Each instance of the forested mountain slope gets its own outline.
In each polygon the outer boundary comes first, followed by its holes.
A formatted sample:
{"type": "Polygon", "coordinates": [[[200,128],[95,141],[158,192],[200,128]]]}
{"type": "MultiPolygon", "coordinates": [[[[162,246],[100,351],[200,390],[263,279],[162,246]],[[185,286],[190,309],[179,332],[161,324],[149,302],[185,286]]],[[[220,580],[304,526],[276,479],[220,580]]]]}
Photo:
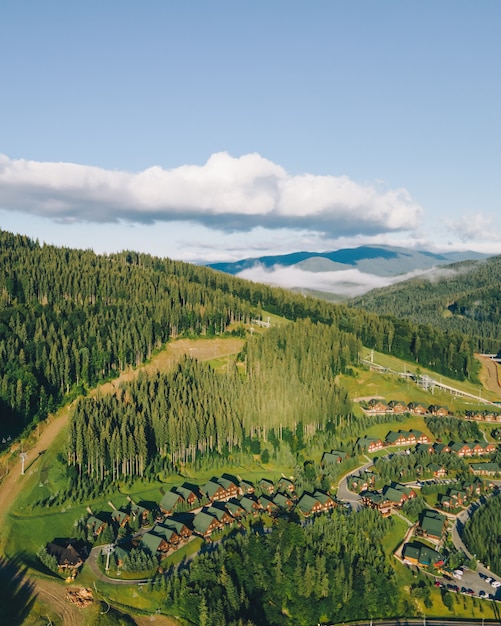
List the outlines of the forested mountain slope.
{"type": "Polygon", "coordinates": [[[360,308],[383,315],[391,315],[408,319],[416,323],[430,324],[447,332],[460,332],[473,336],[478,352],[497,353],[501,348],[501,255],[481,261],[467,261],[450,265],[434,272],[427,276],[408,280],[389,287],[374,290],[349,302],[350,306],[360,308]]]}
{"type": "Polygon", "coordinates": [[[0,436],[10,431],[14,434],[36,419],[41,419],[70,393],[81,393],[101,380],[113,377],[126,366],[140,364],[172,337],[183,335],[211,335],[225,333],[231,324],[248,322],[264,308],[293,320],[308,318],[352,334],[364,344],[406,358],[411,358],[442,373],[461,378],[473,374],[473,345],[464,336],[356,310],[229,276],[208,268],[132,252],[124,252],[108,256],[40,244],[28,238],[0,231],[0,436]]]}

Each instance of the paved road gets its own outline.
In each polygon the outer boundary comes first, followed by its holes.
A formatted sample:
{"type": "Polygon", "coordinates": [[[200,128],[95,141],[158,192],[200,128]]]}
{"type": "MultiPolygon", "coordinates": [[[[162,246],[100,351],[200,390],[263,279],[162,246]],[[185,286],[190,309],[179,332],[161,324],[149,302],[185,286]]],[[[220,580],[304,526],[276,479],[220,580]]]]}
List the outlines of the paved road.
{"type": "Polygon", "coordinates": [[[350,491],[347,486],[347,480],[349,476],[359,473],[364,471],[373,465],[373,461],[371,459],[370,461],[356,468],[341,478],[338,484],[337,497],[340,501],[349,503],[354,510],[361,508],[361,499],[360,495],[350,491]]]}

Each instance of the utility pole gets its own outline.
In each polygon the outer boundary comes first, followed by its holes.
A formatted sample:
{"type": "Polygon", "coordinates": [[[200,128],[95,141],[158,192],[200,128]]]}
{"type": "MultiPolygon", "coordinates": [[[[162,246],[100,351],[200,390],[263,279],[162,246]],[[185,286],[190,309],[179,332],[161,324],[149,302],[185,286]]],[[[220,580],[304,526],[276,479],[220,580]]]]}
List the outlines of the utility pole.
{"type": "Polygon", "coordinates": [[[27,455],[27,453],[23,452],[20,453],[21,463],[21,475],[24,475],[25,473],[25,459],[27,455]]]}

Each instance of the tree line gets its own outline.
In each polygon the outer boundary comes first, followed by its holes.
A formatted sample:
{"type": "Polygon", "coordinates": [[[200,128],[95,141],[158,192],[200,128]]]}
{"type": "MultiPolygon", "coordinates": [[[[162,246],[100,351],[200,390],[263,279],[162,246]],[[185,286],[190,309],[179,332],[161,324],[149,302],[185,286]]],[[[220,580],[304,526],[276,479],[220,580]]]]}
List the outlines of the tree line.
{"type": "Polygon", "coordinates": [[[465,336],[338,305],[237,278],[203,267],[128,251],[110,255],[97,255],[89,250],[77,250],[40,244],[30,238],[0,231],[0,391],[1,433],[18,432],[34,421],[42,419],[66,398],[76,395],[104,380],[114,377],[129,365],[139,365],[170,339],[183,335],[209,336],[224,333],[235,322],[248,322],[266,310],[294,320],[311,319],[350,334],[365,345],[419,362],[441,373],[458,378],[474,376],[473,342],[465,336]]]}

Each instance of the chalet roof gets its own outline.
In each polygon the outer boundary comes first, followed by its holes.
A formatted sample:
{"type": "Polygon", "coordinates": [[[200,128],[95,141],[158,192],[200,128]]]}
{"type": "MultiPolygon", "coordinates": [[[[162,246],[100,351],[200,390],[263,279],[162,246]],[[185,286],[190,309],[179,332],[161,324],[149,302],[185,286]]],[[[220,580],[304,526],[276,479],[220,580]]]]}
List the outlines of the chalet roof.
{"type": "Polygon", "coordinates": [[[216,518],[219,522],[223,521],[225,517],[229,517],[229,514],[226,509],[213,506],[209,506],[203,508],[202,512],[206,513],[216,518]]]}
{"type": "Polygon", "coordinates": [[[167,491],[162,497],[159,504],[160,508],[165,511],[169,511],[173,510],[176,506],[184,498],[180,494],[173,491],[167,491]]]}
{"type": "Polygon", "coordinates": [[[96,517],[91,515],[87,520],[85,525],[89,528],[98,529],[102,526],[106,524],[107,523],[103,521],[96,517]]]}
{"type": "Polygon", "coordinates": [[[188,483],[184,483],[183,485],[176,487],[176,491],[186,500],[194,495],[198,499],[200,499],[201,495],[199,486],[193,485],[189,485],[188,483]]]}
{"type": "Polygon", "coordinates": [[[143,547],[147,548],[154,555],[158,550],[161,544],[164,539],[162,536],[149,532],[143,534],[141,538],[140,543],[143,547]]]}
{"type": "Polygon", "coordinates": [[[54,543],[48,543],[46,547],[47,553],[52,556],[55,556],[59,566],[65,566],[76,567],[82,563],[82,558],[72,543],[69,542],[64,546],[54,543]]]}
{"type": "Polygon", "coordinates": [[[193,522],[193,525],[196,532],[203,534],[207,532],[211,525],[214,525],[215,521],[218,525],[219,523],[216,517],[212,515],[202,511],[195,515],[193,522]]]}
{"type": "Polygon", "coordinates": [[[501,472],[501,468],[498,463],[494,462],[484,462],[482,463],[472,463],[470,467],[473,472],[481,471],[482,472],[493,473],[501,472]]]}
{"type": "Polygon", "coordinates": [[[324,506],[328,505],[329,504],[334,503],[334,501],[332,497],[326,493],[319,490],[316,490],[313,495],[314,498],[318,501],[324,506]]]}
{"type": "Polygon", "coordinates": [[[273,502],[279,507],[285,509],[289,508],[291,505],[291,499],[285,495],[281,493],[277,493],[273,498],[273,502]]]}
{"type": "Polygon", "coordinates": [[[269,497],[265,495],[262,495],[258,500],[260,506],[264,509],[272,510],[276,510],[280,507],[279,506],[276,502],[269,497]]]}
{"type": "Polygon", "coordinates": [[[309,494],[304,493],[299,500],[296,506],[302,513],[307,514],[311,513],[314,508],[318,506],[319,502],[316,498],[309,494]]]}
{"type": "Polygon", "coordinates": [[[364,436],[359,438],[356,443],[358,445],[362,448],[368,447],[371,443],[375,443],[376,444],[382,441],[379,438],[373,437],[364,436]]]}
{"type": "Polygon", "coordinates": [[[239,481],[237,479],[233,479],[227,476],[224,476],[217,479],[218,484],[220,484],[225,490],[229,490],[232,488],[238,488],[239,481]]]}
{"type": "Polygon", "coordinates": [[[211,479],[204,485],[203,490],[208,496],[210,498],[214,496],[218,491],[222,489],[225,490],[226,488],[215,479],[211,479]]]}
{"type": "Polygon", "coordinates": [[[179,536],[174,530],[174,529],[164,525],[165,524],[155,524],[150,533],[160,537],[166,541],[170,543],[173,539],[178,540],[179,536]]]}
{"type": "Polygon", "coordinates": [[[243,508],[238,500],[234,499],[232,499],[226,503],[226,507],[231,515],[235,516],[237,515],[241,515],[245,509],[243,508]]]}
{"type": "Polygon", "coordinates": [[[347,456],[347,452],[333,450],[330,452],[324,452],[322,459],[322,463],[332,463],[334,464],[344,460],[347,456]]]}
{"type": "Polygon", "coordinates": [[[256,499],[252,498],[248,496],[243,496],[240,500],[240,504],[243,509],[247,512],[251,512],[254,511],[260,507],[260,506],[256,499]]]}
{"type": "Polygon", "coordinates": [[[384,497],[394,503],[399,503],[402,501],[402,497],[407,494],[390,486],[386,486],[383,490],[384,497]]]}
{"type": "Polygon", "coordinates": [[[424,532],[434,537],[440,538],[442,534],[446,521],[446,517],[436,511],[428,510],[424,510],[421,517],[420,526],[424,532]]]}
{"type": "Polygon", "coordinates": [[[387,497],[381,493],[374,491],[367,491],[363,493],[363,497],[368,500],[374,504],[378,506],[384,503],[389,501],[387,497]]]}

